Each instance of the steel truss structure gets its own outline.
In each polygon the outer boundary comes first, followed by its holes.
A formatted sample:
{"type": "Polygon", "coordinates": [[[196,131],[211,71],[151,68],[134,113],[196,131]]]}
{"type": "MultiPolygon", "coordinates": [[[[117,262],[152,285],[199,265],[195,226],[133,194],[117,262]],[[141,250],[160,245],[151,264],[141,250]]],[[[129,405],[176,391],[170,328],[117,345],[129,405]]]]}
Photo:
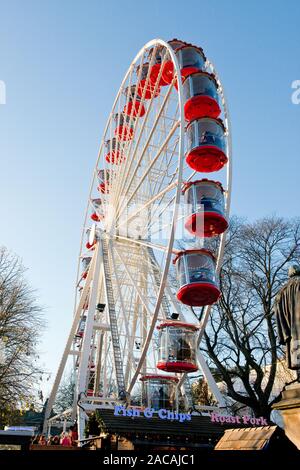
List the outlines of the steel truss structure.
{"type": "MultiPolygon", "coordinates": [[[[181,76],[177,58],[170,44],[158,38],[147,43],[134,58],[121,84],[105,128],[91,184],[83,229],[79,256],[75,306],[72,324],[46,409],[44,432],[57,420],[78,421],[79,440],[83,438],[86,421],[90,412],[98,408],[111,407],[118,403],[136,403],[140,394],[140,374],[157,373],[157,336],[156,327],[159,321],[169,317],[172,312],[177,312],[180,319],[187,320],[191,317],[191,309],[181,304],[176,297],[176,284],[172,259],[184,242],[197,243],[191,237],[187,239],[183,229],[182,194],[183,181],[191,181],[196,172],[187,167],[184,158],[185,123],[183,105],[183,90],[181,81],[175,78],[181,76]],[[159,90],[158,79],[150,99],[140,98],[145,108],[144,116],[135,118],[131,112],[133,138],[114,141],[114,129],[122,124],[122,111],[132,99],[137,100],[137,86],[134,96],[130,95],[131,86],[140,81],[143,63],[149,62],[150,69],[158,49],[162,52],[163,60],[171,60],[174,67],[174,78],[171,84],[159,90]],[[64,373],[70,367],[74,370],[75,388],[73,405],[59,416],[50,417],[58,389],[62,381],[64,373]],[[114,151],[116,143],[121,161],[108,161],[107,154],[114,151]],[[88,259],[89,263],[87,270],[82,269],[82,261],[88,259]],[[90,217],[94,212],[97,221],[91,225],[90,217]]],[[[207,60],[205,69],[216,76],[222,105],[222,117],[226,130],[228,164],[222,174],[227,217],[229,213],[231,186],[231,157],[230,126],[227,107],[222,86],[213,65],[207,60]]],[[[200,351],[198,351],[199,366],[220,406],[224,406],[224,400],[200,351]]],[[[188,406],[190,406],[190,385],[186,374],[180,374],[179,386],[188,406]]],[[[220,269],[225,243],[225,233],[219,237],[216,270],[220,269]]],[[[206,307],[200,323],[198,345],[201,340],[210,312],[210,307],[206,307]]]]}

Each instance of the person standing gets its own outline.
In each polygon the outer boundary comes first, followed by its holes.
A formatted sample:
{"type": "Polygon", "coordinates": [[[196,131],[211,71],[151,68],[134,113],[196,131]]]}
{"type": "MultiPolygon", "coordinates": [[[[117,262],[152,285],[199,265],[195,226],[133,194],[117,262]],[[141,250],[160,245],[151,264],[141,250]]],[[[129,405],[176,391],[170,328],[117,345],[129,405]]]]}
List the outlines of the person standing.
{"type": "Polygon", "coordinates": [[[63,432],[65,433],[62,433],[61,444],[63,446],[71,446],[72,444],[71,439],[68,433],[67,432],[63,432]]]}

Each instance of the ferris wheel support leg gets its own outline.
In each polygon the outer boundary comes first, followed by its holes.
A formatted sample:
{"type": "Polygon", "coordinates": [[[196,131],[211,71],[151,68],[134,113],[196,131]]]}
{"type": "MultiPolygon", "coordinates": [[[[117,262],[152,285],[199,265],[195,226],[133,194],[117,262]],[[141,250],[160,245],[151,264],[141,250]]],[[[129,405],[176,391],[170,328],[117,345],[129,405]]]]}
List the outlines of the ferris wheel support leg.
{"type": "Polygon", "coordinates": [[[77,414],[78,424],[77,422],[78,430],[78,440],[80,441],[85,438],[84,431],[85,431],[87,414],[86,413],[82,407],[83,406],[78,406],[77,414]]]}
{"type": "MultiPolygon", "coordinates": [[[[98,296],[98,291],[101,267],[101,262],[102,258],[100,254],[99,246],[98,246],[94,255],[95,259],[93,273],[93,277],[89,301],[89,306],[86,318],[85,333],[84,333],[78,374],[77,391],[78,403],[81,399],[82,395],[86,393],[89,367],[89,360],[91,353],[92,336],[93,332],[94,320],[98,296]]],[[[82,415],[83,410],[78,405],[78,430],[79,440],[84,439],[85,413],[82,415]]]]}
{"type": "Polygon", "coordinates": [[[55,400],[56,396],[63,374],[69,354],[70,354],[72,345],[80,317],[85,300],[88,293],[95,261],[95,256],[97,252],[97,247],[96,249],[86,281],[81,297],[74,316],[73,321],[69,335],[62,357],[55,379],[46,407],[45,414],[43,429],[43,433],[46,434],[48,420],[50,416],[55,400]]]}
{"type": "Polygon", "coordinates": [[[98,337],[97,351],[96,370],[94,388],[94,395],[95,395],[97,390],[99,389],[100,385],[101,365],[102,363],[103,343],[103,332],[101,331],[98,337]]]}
{"type": "MultiPolygon", "coordinates": [[[[71,418],[72,421],[75,421],[77,413],[77,398],[76,393],[74,393],[73,402],[71,418]]],[[[77,388],[77,381],[76,379],[74,386],[74,390],[78,389],[77,388]]]]}
{"type": "MultiPolygon", "coordinates": [[[[136,334],[138,317],[139,305],[139,301],[138,303],[139,298],[137,292],[136,294],[136,300],[134,308],[134,313],[132,325],[132,330],[131,335],[129,338],[129,348],[132,352],[133,351],[135,338],[136,334]]],[[[127,390],[131,369],[135,366],[133,358],[133,353],[132,355],[132,363],[130,363],[130,361],[127,362],[125,374],[125,384],[127,390]]]]}

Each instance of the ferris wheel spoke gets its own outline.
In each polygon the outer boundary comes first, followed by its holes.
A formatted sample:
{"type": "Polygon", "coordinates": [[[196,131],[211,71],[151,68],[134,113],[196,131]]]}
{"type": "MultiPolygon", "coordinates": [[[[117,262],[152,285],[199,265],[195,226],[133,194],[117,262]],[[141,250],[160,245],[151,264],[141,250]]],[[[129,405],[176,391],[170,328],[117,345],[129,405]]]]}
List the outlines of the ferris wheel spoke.
{"type": "MultiPolygon", "coordinates": [[[[126,179],[127,178],[123,178],[123,184],[120,185],[120,190],[118,195],[122,194],[122,192],[126,193],[129,190],[138,170],[145,153],[147,149],[150,144],[157,127],[159,123],[159,120],[170,95],[171,88],[167,93],[159,110],[152,125],[151,130],[148,135],[145,142],[142,150],[138,160],[130,178],[128,185],[126,179]]],[[[131,167],[132,163],[135,161],[135,157],[140,144],[140,142],[143,136],[143,132],[146,122],[147,114],[146,116],[140,130],[133,153],[129,156],[128,160],[130,160],[130,164],[128,169],[126,169],[126,173],[129,174],[131,167]]],[[[177,123],[178,128],[178,122],[175,122],[173,126],[174,128],[177,123]]],[[[147,112],[150,112],[150,107],[147,112]]]]}
{"type": "Polygon", "coordinates": [[[177,180],[176,180],[172,182],[162,190],[145,203],[144,204],[140,204],[138,208],[132,213],[127,216],[124,220],[124,222],[120,221],[120,215],[116,220],[116,226],[120,227],[125,224],[127,224],[136,217],[139,213],[144,211],[144,210],[150,206],[155,202],[160,199],[167,193],[174,189],[177,185],[177,180]]]}
{"type": "MultiPolygon", "coordinates": [[[[168,247],[163,245],[159,245],[150,241],[143,240],[131,238],[124,236],[118,236],[120,235],[116,236],[116,240],[123,240],[128,242],[132,244],[132,243],[137,245],[149,247],[160,251],[165,253],[168,251],[168,247]]],[[[179,251],[180,250],[174,249],[171,251],[175,254],[177,254],[179,251]]]]}
{"type": "MultiPolygon", "coordinates": [[[[148,167],[139,181],[133,192],[130,196],[127,202],[127,204],[129,204],[147,176],[149,172],[156,162],[165,148],[165,147],[175,132],[178,127],[179,123],[175,123],[171,130],[165,139],[159,150],[148,167]]],[[[124,206],[120,208],[122,209],[117,210],[117,215],[118,215],[123,212],[125,208],[124,206]]]]}
{"type": "Polygon", "coordinates": [[[118,249],[116,247],[116,252],[119,258],[122,263],[127,274],[132,283],[132,285],[138,296],[143,305],[147,311],[150,317],[152,317],[153,312],[149,309],[147,297],[146,299],[140,289],[135,282],[125,262],[118,249]]]}
{"type": "Polygon", "coordinates": [[[126,331],[127,336],[129,337],[128,321],[128,319],[124,305],[124,300],[122,295],[121,284],[116,266],[116,264],[113,249],[110,250],[113,270],[116,282],[118,298],[119,303],[120,301],[121,308],[121,312],[123,316],[125,329],[126,331]]]}
{"type": "MultiPolygon", "coordinates": [[[[148,226],[148,229],[152,229],[150,228],[153,227],[153,225],[157,223],[157,222],[163,214],[174,202],[176,195],[174,195],[162,209],[160,207],[160,205],[157,205],[152,214],[152,220],[148,226]],[[162,210],[160,211],[158,215],[157,212],[160,208],[162,210]]],[[[186,180],[186,182],[188,182],[193,178],[196,173],[196,171],[194,171],[186,180]]]]}
{"type": "MultiPolygon", "coordinates": [[[[147,119],[151,111],[154,100],[155,92],[159,84],[155,84],[154,91],[153,95],[147,104],[148,104],[146,114],[140,127],[139,128],[137,119],[134,125],[133,132],[139,131],[135,146],[132,154],[130,154],[133,140],[130,142],[129,147],[128,157],[125,163],[125,171],[129,173],[135,158],[136,153],[138,149],[143,136],[143,132],[146,127],[147,119]]],[[[118,182],[119,190],[117,196],[118,198],[122,194],[126,180],[122,179],[124,180],[118,182]]],[[[144,98],[142,95],[142,104],[144,100],[144,98]]],[[[147,75],[147,81],[150,79],[147,75]]]]}
{"type": "MultiPolygon", "coordinates": [[[[175,167],[174,170],[169,171],[172,167],[171,163],[174,159],[175,152],[179,143],[176,142],[168,160],[165,166],[166,168],[166,173],[170,173],[171,174],[167,174],[166,178],[169,178],[169,184],[176,176],[178,168],[178,166],[175,167]]],[[[161,192],[162,187],[166,184],[165,182],[165,178],[161,178],[160,181],[158,178],[153,189],[153,194],[156,194],[161,192]]],[[[160,166],[159,171],[161,173],[163,164],[163,159],[160,166]]]]}

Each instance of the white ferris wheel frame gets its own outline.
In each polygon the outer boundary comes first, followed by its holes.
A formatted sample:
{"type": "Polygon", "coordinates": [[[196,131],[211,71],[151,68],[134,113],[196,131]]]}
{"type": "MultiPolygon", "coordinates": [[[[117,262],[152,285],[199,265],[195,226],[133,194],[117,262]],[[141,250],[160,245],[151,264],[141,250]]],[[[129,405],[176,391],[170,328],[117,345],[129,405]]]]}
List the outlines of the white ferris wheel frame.
{"type": "MultiPolygon", "coordinates": [[[[97,294],[99,287],[99,280],[102,275],[102,282],[106,282],[103,270],[103,260],[99,243],[97,243],[80,299],[75,301],[73,322],[48,402],[45,415],[44,431],[59,417],[49,418],[58,388],[63,376],[68,357],[73,356],[75,359],[80,356],[77,384],[77,393],[75,393],[73,408],[67,410],[61,414],[63,420],[70,416],[74,419],[77,412],[80,434],[82,438],[87,411],[101,407],[110,406],[118,400],[110,400],[93,397],[93,403],[85,403],[86,396],[82,398],[86,390],[86,380],[93,328],[102,328],[104,332],[110,330],[110,324],[94,325],[93,320],[97,302],[97,294]],[[84,335],[80,352],[75,351],[72,345],[80,319],[83,306],[89,293],[90,298],[84,335]]],[[[153,244],[143,240],[130,240],[138,245],[157,249],[165,252],[165,261],[157,296],[155,308],[152,314],[152,320],[145,339],[138,364],[127,388],[129,395],[132,390],[142,369],[152,338],[166,288],[171,298],[170,290],[167,281],[172,254],[176,251],[173,247],[179,205],[183,183],[182,179],[184,160],[184,150],[185,128],[183,93],[182,81],[178,79],[178,95],[179,119],[174,125],[175,130],[179,129],[179,141],[178,170],[176,180],[167,188],[162,189],[159,193],[154,195],[152,200],[148,201],[148,205],[172,188],[176,190],[173,203],[173,215],[169,240],[166,247],[153,244]]],[[[146,43],[133,60],[122,82],[116,97],[103,134],[93,177],[90,188],[89,198],[85,214],[84,228],[82,232],[81,245],[82,248],[91,205],[91,197],[97,176],[97,170],[110,125],[110,135],[112,139],[111,128],[113,113],[122,93],[127,80],[132,75],[137,62],[144,57],[147,50],[161,46],[166,49],[174,65],[175,76],[180,77],[180,69],[175,52],[168,43],[160,39],[155,39],[146,43]]],[[[207,60],[205,68],[215,75],[223,107],[228,162],[226,166],[225,217],[229,217],[232,183],[232,162],[231,133],[228,109],[224,91],[213,64],[207,60]]],[[[224,406],[224,400],[198,348],[198,361],[213,393],[216,397],[220,406],[224,406]]],[[[216,271],[220,271],[224,252],[226,236],[226,232],[221,235],[218,250],[216,271]]],[[[211,310],[211,305],[205,308],[199,331],[198,342],[199,347],[211,310]]],[[[80,277],[80,261],[83,255],[81,250],[78,263],[76,291],[80,277]]],[[[178,386],[183,387],[185,375],[183,373],[178,386]]],[[[151,107],[154,98],[148,101],[151,107]]],[[[119,196],[124,188],[124,184],[119,192],[119,196]]],[[[197,173],[193,172],[189,180],[197,173]]],[[[120,240],[127,238],[119,236],[120,240]]],[[[153,61],[154,55],[149,62],[153,61]]],[[[161,118],[159,113],[157,119],[161,118]]],[[[139,299],[143,299],[142,294],[139,299]]]]}

